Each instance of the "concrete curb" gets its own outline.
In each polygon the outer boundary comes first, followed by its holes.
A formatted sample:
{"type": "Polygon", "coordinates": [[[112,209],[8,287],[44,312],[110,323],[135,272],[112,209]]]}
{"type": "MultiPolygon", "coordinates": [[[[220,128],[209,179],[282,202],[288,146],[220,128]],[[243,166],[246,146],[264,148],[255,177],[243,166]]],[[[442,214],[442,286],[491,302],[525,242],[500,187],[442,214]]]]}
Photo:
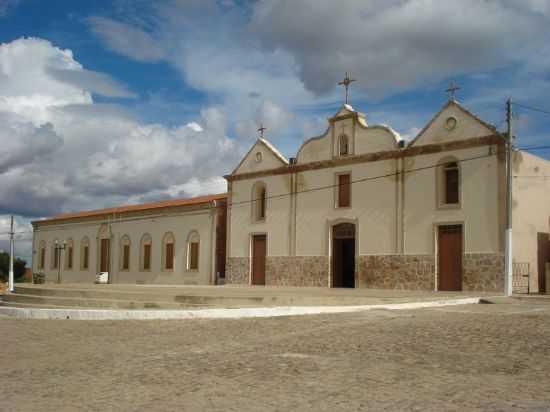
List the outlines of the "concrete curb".
{"type": "Polygon", "coordinates": [[[405,310],[480,303],[481,297],[471,297],[470,298],[448,299],[429,301],[388,304],[362,305],[356,306],[298,306],[276,307],[213,309],[175,310],[125,310],[103,309],[52,309],[8,307],[0,307],[0,314],[23,319],[62,319],[85,320],[140,320],[201,319],[217,319],[291,316],[356,312],[381,309],[390,310],[405,310]]]}

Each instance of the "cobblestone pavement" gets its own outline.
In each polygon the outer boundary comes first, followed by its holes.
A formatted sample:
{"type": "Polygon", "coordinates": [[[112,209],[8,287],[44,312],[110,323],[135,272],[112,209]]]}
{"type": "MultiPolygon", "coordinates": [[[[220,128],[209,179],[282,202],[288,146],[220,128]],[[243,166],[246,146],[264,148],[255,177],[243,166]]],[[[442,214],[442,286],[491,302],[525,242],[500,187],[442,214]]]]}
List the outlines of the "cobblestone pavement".
{"type": "Polygon", "coordinates": [[[550,411],[550,304],[528,303],[472,305],[410,311],[376,311],[349,314],[265,319],[164,321],[48,321],[0,319],[0,383],[2,390],[0,409],[4,411],[107,411],[111,410],[156,411],[279,411],[300,410],[323,411],[389,410],[550,411]]]}

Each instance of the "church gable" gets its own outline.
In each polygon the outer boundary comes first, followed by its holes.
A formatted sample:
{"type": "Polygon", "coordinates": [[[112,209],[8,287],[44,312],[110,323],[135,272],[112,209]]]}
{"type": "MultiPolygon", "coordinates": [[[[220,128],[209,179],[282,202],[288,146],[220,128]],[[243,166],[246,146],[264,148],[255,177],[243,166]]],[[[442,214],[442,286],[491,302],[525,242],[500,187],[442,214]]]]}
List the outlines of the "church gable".
{"type": "Polygon", "coordinates": [[[488,123],[485,122],[463,107],[459,103],[454,100],[450,100],[442,109],[424,128],[408,146],[415,146],[442,143],[492,135],[496,132],[496,128],[488,123]]]}
{"type": "Polygon", "coordinates": [[[288,160],[272,145],[266,140],[262,138],[259,138],[238,165],[232,173],[233,174],[247,173],[276,168],[288,165],[288,160]]]}

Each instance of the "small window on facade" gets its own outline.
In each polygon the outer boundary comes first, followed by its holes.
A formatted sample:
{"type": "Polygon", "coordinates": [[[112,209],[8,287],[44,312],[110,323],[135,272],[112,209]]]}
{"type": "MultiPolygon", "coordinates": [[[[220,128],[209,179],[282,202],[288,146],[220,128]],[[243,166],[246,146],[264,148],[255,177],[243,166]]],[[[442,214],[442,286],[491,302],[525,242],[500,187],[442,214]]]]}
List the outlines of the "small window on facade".
{"type": "Polygon", "coordinates": [[[141,270],[146,271],[151,270],[151,261],[152,243],[151,236],[147,234],[142,237],[141,242],[141,253],[140,262],[141,270]]]}
{"type": "Polygon", "coordinates": [[[73,249],[74,243],[72,239],[68,239],[66,242],[65,247],[65,268],[68,269],[72,269],[73,267],[73,249]]]}
{"type": "Polygon", "coordinates": [[[45,266],[46,248],[45,242],[41,242],[40,248],[39,263],[39,269],[44,270],[45,266]]]}
{"type": "Polygon", "coordinates": [[[459,204],[459,171],[458,166],[456,162],[452,162],[445,165],[444,170],[444,194],[445,204],[459,204]]]}
{"type": "Polygon", "coordinates": [[[339,208],[347,207],[351,207],[351,180],[349,174],[342,174],[338,176],[338,201],[337,203],[339,208]]]}
{"type": "Polygon", "coordinates": [[[259,182],[254,185],[253,190],[253,200],[252,204],[253,216],[253,221],[261,221],[266,219],[267,197],[267,193],[266,188],[264,184],[259,182]]]}
{"type": "Polygon", "coordinates": [[[120,266],[121,270],[122,270],[126,271],[130,269],[130,243],[131,245],[130,239],[128,235],[124,235],[121,239],[120,244],[120,256],[121,261],[120,266]]]}
{"type": "Polygon", "coordinates": [[[71,246],[69,246],[67,252],[67,267],[68,269],[72,269],[73,265],[73,247],[71,246]]]}
{"type": "Polygon", "coordinates": [[[349,144],[348,137],[345,135],[341,135],[339,138],[339,155],[341,156],[345,156],[349,154],[349,144]]]}
{"type": "Polygon", "coordinates": [[[59,260],[60,250],[56,241],[55,240],[52,246],[52,269],[58,269],[59,265],[59,260]]]}
{"type": "Polygon", "coordinates": [[[174,237],[172,233],[166,233],[163,239],[163,266],[164,270],[170,271],[174,269],[174,251],[175,245],[174,247],[175,242],[174,237]]]}
{"type": "Polygon", "coordinates": [[[129,244],[125,244],[124,246],[123,244],[123,265],[122,269],[125,270],[129,270],[130,262],[130,246],[129,244]]]}
{"type": "Polygon", "coordinates": [[[189,245],[189,269],[192,270],[198,270],[199,266],[199,242],[191,242],[189,245]]]}
{"type": "Polygon", "coordinates": [[[80,266],[81,270],[87,270],[89,267],[89,241],[87,237],[85,237],[81,240],[80,247],[80,266]]]}
{"type": "Polygon", "coordinates": [[[83,249],[83,269],[88,269],[89,267],[89,246],[85,245],[83,249]]]}

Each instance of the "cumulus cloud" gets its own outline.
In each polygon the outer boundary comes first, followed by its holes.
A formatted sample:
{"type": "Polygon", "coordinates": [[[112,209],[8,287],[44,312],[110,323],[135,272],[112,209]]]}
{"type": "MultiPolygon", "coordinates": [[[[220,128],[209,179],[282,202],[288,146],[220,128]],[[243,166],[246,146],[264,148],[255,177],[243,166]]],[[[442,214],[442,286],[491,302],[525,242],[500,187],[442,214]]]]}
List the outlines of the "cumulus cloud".
{"type": "Polygon", "coordinates": [[[5,126],[0,133],[0,146],[8,149],[0,153],[0,213],[14,213],[29,217],[46,216],[69,210],[89,209],[142,200],[172,197],[183,197],[226,190],[220,176],[230,169],[244,149],[239,143],[227,137],[225,115],[219,107],[205,108],[199,118],[192,122],[171,127],[141,122],[119,105],[94,103],[93,94],[106,87],[111,89],[100,92],[119,96],[128,92],[107,81],[108,77],[100,73],[92,75],[76,61],[70,51],[57,48],[48,42],[40,39],[22,39],[0,45],[0,74],[4,80],[0,85],[0,121],[5,126]],[[66,78],[69,71],[77,71],[79,76],[66,78]],[[35,87],[26,87],[29,82],[35,87]]]}

